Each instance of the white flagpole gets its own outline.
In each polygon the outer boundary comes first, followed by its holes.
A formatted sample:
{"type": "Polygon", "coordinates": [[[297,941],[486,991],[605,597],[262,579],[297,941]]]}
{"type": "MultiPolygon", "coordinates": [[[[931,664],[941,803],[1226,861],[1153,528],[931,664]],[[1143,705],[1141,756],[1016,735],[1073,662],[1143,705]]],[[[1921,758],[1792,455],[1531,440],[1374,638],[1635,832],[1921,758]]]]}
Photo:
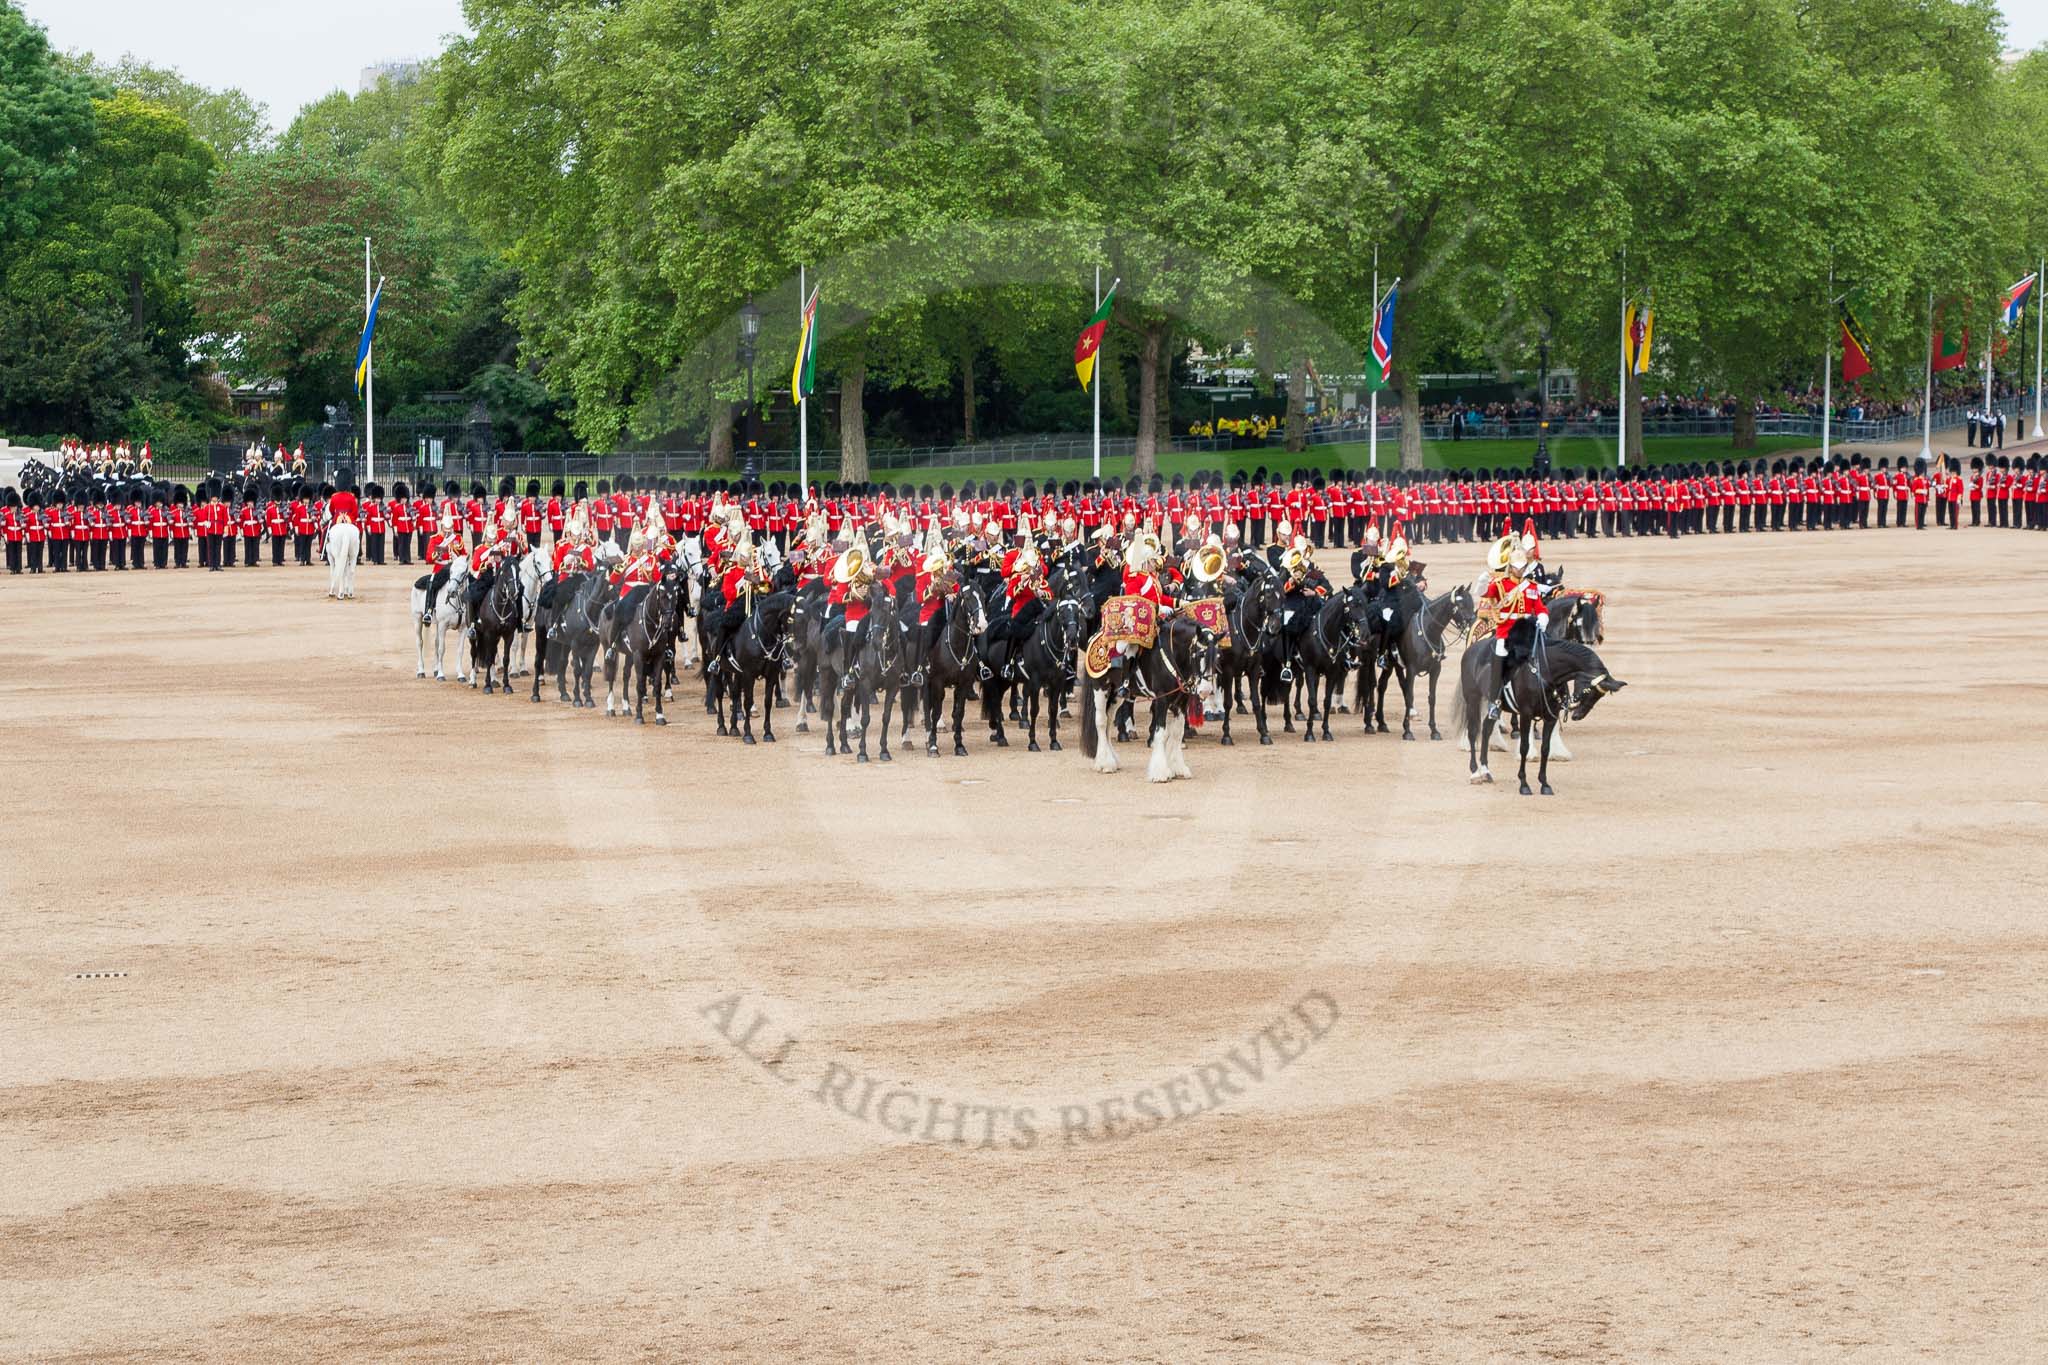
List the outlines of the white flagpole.
{"type": "Polygon", "coordinates": [[[2042,306],[2039,301],[2042,296],[2042,278],[2048,275],[2048,260],[2042,260],[2042,264],[2034,269],[2034,440],[2042,439],[2042,306]]]}
{"type": "MultiPolygon", "coordinates": [[[[1832,331],[1826,334],[1823,357],[1823,377],[1824,381],[1823,400],[1822,463],[1826,465],[1831,453],[1831,391],[1832,369],[1832,331]]],[[[1836,302],[1832,293],[1833,274],[1830,267],[1828,290],[1830,312],[1835,308],[1836,302]]]]}
{"type": "MultiPolygon", "coordinates": [[[[1101,367],[1100,354],[1101,348],[1098,344],[1094,363],[1091,387],[1093,391],[1092,470],[1094,479],[1099,482],[1101,475],[1101,433],[1100,412],[1101,382],[1100,373],[1101,367]]],[[[1094,295],[1095,307],[1098,311],[1102,301],[1100,277],[1100,264],[1095,267],[1094,295]]]]}
{"type": "Polygon", "coordinates": [[[1616,407],[1617,427],[1617,468],[1626,466],[1626,415],[1629,369],[1629,325],[1630,303],[1626,281],[1626,246],[1622,251],[1621,326],[1620,331],[1620,365],[1616,407]]]}
{"type": "MultiPolygon", "coordinates": [[[[1378,313],[1380,301],[1379,282],[1379,250],[1376,243],[1374,249],[1372,297],[1367,354],[1368,363],[1376,363],[1373,353],[1373,346],[1378,330],[1378,313]]],[[[1377,395],[1379,390],[1376,382],[1369,385],[1369,468],[1377,468],[1377,395]]]]}
{"type": "Polygon", "coordinates": [[[1927,368],[1923,404],[1923,446],[1919,457],[1924,460],[1931,457],[1932,370],[1933,350],[1934,294],[1931,288],[1929,292],[1928,319],[1927,368]]]}
{"type": "Polygon", "coordinates": [[[1986,341],[1986,357],[1984,367],[1985,397],[1984,414],[1987,418],[1993,415],[1992,381],[1992,352],[1998,322],[1994,322],[1992,328],[1988,331],[1986,341]]]}
{"type": "MultiPolygon", "coordinates": [[[[800,392],[798,397],[800,446],[799,451],[799,489],[797,501],[800,507],[808,500],[808,392],[800,392]]],[[[809,306],[805,265],[799,264],[799,314],[800,344],[808,348],[809,338],[802,336],[804,310],[809,306]]],[[[799,374],[801,374],[801,356],[799,362],[799,374]]]]}
{"type": "MultiPolygon", "coordinates": [[[[374,339],[365,356],[365,482],[375,481],[374,428],[374,339]]],[[[371,279],[371,238],[365,237],[365,326],[368,327],[373,297],[371,279]]]]}

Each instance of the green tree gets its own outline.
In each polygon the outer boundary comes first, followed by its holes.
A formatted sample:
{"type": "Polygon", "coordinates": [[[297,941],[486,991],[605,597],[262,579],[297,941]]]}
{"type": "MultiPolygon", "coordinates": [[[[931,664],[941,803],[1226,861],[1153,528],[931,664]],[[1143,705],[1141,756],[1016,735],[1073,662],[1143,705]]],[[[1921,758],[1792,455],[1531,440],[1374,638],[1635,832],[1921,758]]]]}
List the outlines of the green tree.
{"type": "Polygon", "coordinates": [[[114,64],[99,63],[91,53],[73,53],[61,59],[71,69],[110,92],[127,92],[180,114],[196,135],[224,160],[266,149],[271,140],[266,107],[236,88],[213,91],[192,82],[173,69],[152,65],[127,55],[114,64]]]}
{"type": "Polygon", "coordinates": [[[211,212],[197,228],[189,265],[200,321],[212,335],[215,358],[238,377],[276,377],[285,381],[287,422],[318,421],[326,405],[353,401],[353,361],[363,313],[363,239],[374,239],[377,270],[386,280],[378,327],[379,356],[407,354],[431,326],[441,306],[441,285],[398,206],[394,193],[321,157],[295,150],[239,159],[218,180],[211,212]]]}
{"type": "Polygon", "coordinates": [[[43,29],[30,23],[11,0],[0,0],[0,252],[40,231],[78,173],[94,127],[89,84],[61,66],[50,51],[43,29]]]}

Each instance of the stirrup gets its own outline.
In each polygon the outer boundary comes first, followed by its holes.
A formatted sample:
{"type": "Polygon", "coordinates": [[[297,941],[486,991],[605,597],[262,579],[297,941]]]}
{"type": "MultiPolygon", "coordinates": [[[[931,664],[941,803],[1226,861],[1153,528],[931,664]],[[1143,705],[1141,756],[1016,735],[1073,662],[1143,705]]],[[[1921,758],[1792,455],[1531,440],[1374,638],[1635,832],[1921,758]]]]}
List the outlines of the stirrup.
{"type": "Polygon", "coordinates": [[[980,681],[986,681],[993,680],[995,674],[986,663],[979,663],[978,666],[980,681]]]}
{"type": "Polygon", "coordinates": [[[1497,698],[1489,704],[1486,714],[1486,719],[1489,723],[1498,721],[1501,714],[1501,704],[1497,698]]]}
{"type": "Polygon", "coordinates": [[[909,679],[909,685],[914,686],[922,686],[925,681],[925,673],[920,669],[912,672],[909,679]]]}
{"type": "Polygon", "coordinates": [[[1293,671],[1290,664],[1283,663],[1279,676],[1282,683],[1291,683],[1294,679],[1293,671]]]}

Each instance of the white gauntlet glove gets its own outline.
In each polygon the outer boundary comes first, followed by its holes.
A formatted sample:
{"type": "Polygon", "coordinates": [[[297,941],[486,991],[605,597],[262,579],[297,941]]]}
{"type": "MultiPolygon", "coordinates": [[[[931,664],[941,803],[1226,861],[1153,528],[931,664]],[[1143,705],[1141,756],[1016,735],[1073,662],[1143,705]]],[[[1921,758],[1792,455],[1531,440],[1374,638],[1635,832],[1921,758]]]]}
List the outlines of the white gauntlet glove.
{"type": "Polygon", "coordinates": [[[1507,652],[1505,640],[1497,637],[1494,643],[1494,656],[1504,658],[1507,652]]]}

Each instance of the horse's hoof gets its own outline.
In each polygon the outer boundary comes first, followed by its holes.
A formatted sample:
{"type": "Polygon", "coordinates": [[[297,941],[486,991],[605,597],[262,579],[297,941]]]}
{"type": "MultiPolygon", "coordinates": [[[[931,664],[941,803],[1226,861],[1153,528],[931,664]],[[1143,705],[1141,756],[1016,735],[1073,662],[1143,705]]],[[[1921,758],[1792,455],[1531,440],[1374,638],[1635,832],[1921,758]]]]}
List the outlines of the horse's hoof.
{"type": "Polygon", "coordinates": [[[1063,747],[1060,742],[1055,739],[1048,742],[1048,746],[1051,751],[1056,752],[1061,752],[1063,747]]]}
{"type": "Polygon", "coordinates": [[[655,720],[655,724],[660,727],[666,727],[668,723],[664,715],[658,715],[655,720]]]}
{"type": "Polygon", "coordinates": [[[1411,730],[1403,730],[1401,737],[1403,741],[1414,741],[1416,737],[1411,730]]]}
{"type": "Polygon", "coordinates": [[[884,762],[889,762],[894,760],[892,754],[886,751],[881,751],[878,756],[879,761],[884,762]]]}
{"type": "Polygon", "coordinates": [[[940,750],[936,744],[931,744],[926,747],[927,757],[940,757],[940,750]]]}
{"type": "Polygon", "coordinates": [[[1027,745],[1027,752],[1041,752],[1041,746],[1034,740],[1030,740],[1027,745]]]}
{"type": "Polygon", "coordinates": [[[646,724],[644,716],[636,716],[635,719],[636,724],[643,726],[646,724]]]}
{"type": "Polygon", "coordinates": [[[1519,794],[1525,796],[1530,796],[1534,794],[1531,788],[1526,782],[1522,782],[1519,787],[1519,794]]]}
{"type": "Polygon", "coordinates": [[[421,670],[416,673],[416,678],[425,678],[427,675],[424,670],[421,670]]]}
{"type": "Polygon", "coordinates": [[[1262,746],[1268,746],[1273,745],[1274,741],[1270,733],[1260,734],[1259,741],[1262,746]]]}
{"type": "Polygon", "coordinates": [[[1443,737],[1442,733],[1438,730],[1433,728],[1430,732],[1429,738],[1433,741],[1442,741],[1443,737]]]}
{"type": "Polygon", "coordinates": [[[968,752],[964,744],[956,744],[954,747],[954,755],[958,757],[966,757],[968,752]]]}
{"type": "Polygon", "coordinates": [[[1009,747],[1009,742],[1005,736],[1001,734],[992,736],[992,741],[997,747],[1002,748],[1009,747]]]}
{"type": "Polygon", "coordinates": [[[1234,739],[1227,735],[1220,738],[1220,745],[1224,747],[1234,747],[1234,739]]]}
{"type": "Polygon", "coordinates": [[[1541,796],[1554,796],[1554,791],[1548,783],[1541,783],[1539,790],[1541,796]]]}
{"type": "Polygon", "coordinates": [[[530,696],[530,702],[537,704],[542,700],[537,694],[530,696]]]}
{"type": "Polygon", "coordinates": [[[808,722],[804,720],[800,720],[795,726],[797,733],[808,733],[809,728],[808,722]]]}
{"type": "Polygon", "coordinates": [[[1316,734],[1311,730],[1305,730],[1303,734],[1303,742],[1308,743],[1312,743],[1316,741],[1316,734]]]}
{"type": "Polygon", "coordinates": [[[865,764],[870,761],[869,755],[865,753],[861,753],[857,755],[857,763],[865,764]]]}
{"type": "Polygon", "coordinates": [[[751,735],[742,735],[742,743],[749,746],[755,745],[757,742],[755,737],[751,735]]]}

